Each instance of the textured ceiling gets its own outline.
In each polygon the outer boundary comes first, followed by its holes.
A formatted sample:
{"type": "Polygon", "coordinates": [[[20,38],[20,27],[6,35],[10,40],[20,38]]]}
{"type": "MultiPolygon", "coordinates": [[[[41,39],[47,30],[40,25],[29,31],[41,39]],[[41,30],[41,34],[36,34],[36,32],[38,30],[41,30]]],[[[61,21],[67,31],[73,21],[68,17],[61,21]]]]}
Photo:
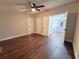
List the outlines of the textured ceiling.
{"type": "Polygon", "coordinates": [[[21,4],[25,4],[27,2],[32,2],[37,4],[38,5],[44,4],[45,6],[45,8],[42,8],[41,11],[42,11],[52,8],[57,7],[61,5],[63,5],[74,1],[76,0],[0,0],[0,12],[9,12],[18,13],[22,13],[26,10],[20,9],[25,6],[21,5],[21,4]]]}
{"type": "MultiPolygon", "coordinates": [[[[31,2],[38,3],[42,3],[50,1],[53,1],[51,0],[0,0],[1,4],[13,3],[20,3],[31,2]]],[[[52,0],[54,1],[56,0],[52,0]]]]}

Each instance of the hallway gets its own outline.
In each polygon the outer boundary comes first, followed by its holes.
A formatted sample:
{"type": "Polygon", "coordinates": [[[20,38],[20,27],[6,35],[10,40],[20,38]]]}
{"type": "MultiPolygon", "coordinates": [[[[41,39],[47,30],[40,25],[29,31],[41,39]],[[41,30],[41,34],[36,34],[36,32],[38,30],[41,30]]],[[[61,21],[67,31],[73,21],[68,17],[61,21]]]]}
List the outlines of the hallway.
{"type": "Polygon", "coordinates": [[[72,59],[71,55],[69,54],[65,46],[63,44],[61,39],[60,41],[61,37],[59,36],[62,36],[60,32],[60,34],[55,33],[49,37],[46,37],[39,34],[31,34],[31,38],[30,40],[29,36],[24,36],[17,38],[15,38],[13,39],[0,42],[0,44],[1,44],[3,49],[3,53],[1,57],[0,58],[1,59],[72,59]]]}

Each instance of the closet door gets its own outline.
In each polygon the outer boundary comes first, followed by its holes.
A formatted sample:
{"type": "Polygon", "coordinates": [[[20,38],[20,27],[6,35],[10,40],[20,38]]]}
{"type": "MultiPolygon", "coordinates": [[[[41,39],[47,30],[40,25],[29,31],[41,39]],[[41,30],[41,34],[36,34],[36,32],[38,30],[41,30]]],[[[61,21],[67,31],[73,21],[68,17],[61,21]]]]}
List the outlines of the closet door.
{"type": "Polygon", "coordinates": [[[35,33],[42,34],[42,17],[37,17],[36,20],[36,24],[35,25],[36,29],[35,33]]]}
{"type": "Polygon", "coordinates": [[[46,36],[48,36],[48,16],[44,16],[43,18],[42,16],[42,34],[46,36]]]}
{"type": "Polygon", "coordinates": [[[30,34],[34,33],[34,18],[33,20],[32,16],[29,17],[27,23],[28,21],[28,26],[27,24],[28,28],[27,27],[28,30],[28,34],[30,34]]]}

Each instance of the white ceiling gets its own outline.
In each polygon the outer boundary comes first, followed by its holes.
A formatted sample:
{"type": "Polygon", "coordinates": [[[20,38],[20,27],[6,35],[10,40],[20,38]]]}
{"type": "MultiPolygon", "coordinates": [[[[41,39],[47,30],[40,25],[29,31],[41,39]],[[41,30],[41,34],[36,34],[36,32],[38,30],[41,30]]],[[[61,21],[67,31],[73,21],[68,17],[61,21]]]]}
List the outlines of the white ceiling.
{"type": "Polygon", "coordinates": [[[38,4],[36,5],[41,5],[41,4],[45,5],[45,7],[39,10],[43,11],[51,8],[57,7],[61,5],[63,5],[74,1],[76,0],[0,0],[0,12],[5,12],[18,13],[22,13],[26,10],[20,9],[24,6],[22,5],[18,5],[21,4],[25,4],[27,2],[32,2],[38,4]]]}

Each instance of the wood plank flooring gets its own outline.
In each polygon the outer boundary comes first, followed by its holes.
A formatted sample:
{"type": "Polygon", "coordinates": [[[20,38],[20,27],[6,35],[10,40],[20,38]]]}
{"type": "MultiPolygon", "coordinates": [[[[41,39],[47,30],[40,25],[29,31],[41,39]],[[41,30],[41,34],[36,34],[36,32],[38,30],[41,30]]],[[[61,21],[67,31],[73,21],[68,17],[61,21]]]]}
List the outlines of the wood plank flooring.
{"type": "Polygon", "coordinates": [[[0,55],[0,59],[72,59],[71,54],[70,56],[66,48],[63,43],[62,44],[60,40],[56,40],[55,37],[56,39],[55,34],[53,38],[53,36],[49,37],[47,37],[37,34],[31,34],[31,37],[28,36],[28,35],[16,38],[13,39],[0,42],[1,46],[3,50],[3,52],[1,56],[0,55]]]}

